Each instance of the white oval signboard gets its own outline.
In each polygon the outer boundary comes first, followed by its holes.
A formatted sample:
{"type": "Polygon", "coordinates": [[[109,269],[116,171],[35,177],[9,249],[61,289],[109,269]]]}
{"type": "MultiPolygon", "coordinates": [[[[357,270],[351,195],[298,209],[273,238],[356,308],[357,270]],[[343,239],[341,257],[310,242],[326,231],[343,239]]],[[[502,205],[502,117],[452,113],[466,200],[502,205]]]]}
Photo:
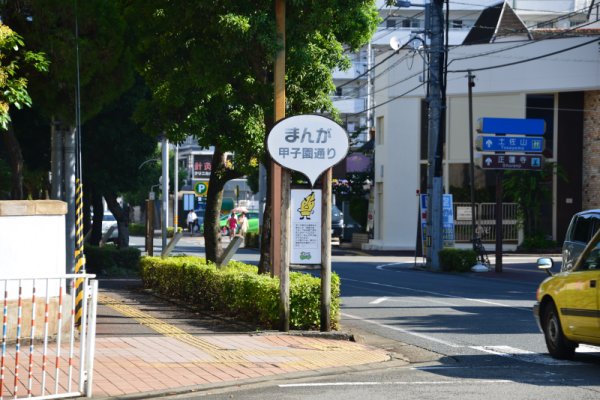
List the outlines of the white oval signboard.
{"type": "Polygon", "coordinates": [[[310,181],[313,186],[322,172],[336,164],[346,156],[349,148],[349,142],[347,134],[343,127],[330,119],[319,115],[299,115],[280,120],[270,131],[267,142],[268,150],[273,160],[282,166],[303,173],[310,181]]]}

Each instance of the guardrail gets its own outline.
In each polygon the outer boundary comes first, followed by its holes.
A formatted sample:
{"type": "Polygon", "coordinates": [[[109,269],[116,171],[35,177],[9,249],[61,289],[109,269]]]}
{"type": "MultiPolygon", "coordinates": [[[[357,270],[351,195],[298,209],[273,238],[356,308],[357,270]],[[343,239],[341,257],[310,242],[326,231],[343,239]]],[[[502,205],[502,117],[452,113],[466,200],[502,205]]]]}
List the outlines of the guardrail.
{"type": "Polygon", "coordinates": [[[2,338],[0,365],[0,399],[9,398],[50,399],[85,396],[92,397],[93,367],[95,346],[96,318],[98,283],[92,274],[68,274],[56,277],[0,279],[0,289],[3,289],[2,338]],[[80,327],[75,324],[75,286],[83,290],[82,317],[80,327]]]}

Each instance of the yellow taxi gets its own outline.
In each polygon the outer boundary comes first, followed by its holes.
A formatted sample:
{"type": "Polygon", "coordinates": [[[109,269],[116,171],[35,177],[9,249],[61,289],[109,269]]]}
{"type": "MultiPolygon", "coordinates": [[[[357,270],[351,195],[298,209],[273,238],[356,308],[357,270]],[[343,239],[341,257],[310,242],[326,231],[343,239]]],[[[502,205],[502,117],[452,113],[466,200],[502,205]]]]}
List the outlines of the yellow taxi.
{"type": "Polygon", "coordinates": [[[552,258],[538,258],[538,267],[547,271],[551,276],[541,283],[537,291],[537,302],[534,306],[534,314],[540,328],[544,334],[546,345],[551,356],[562,359],[573,357],[578,344],[600,345],[600,210],[594,210],[576,214],[571,222],[563,248],[563,264],[560,272],[554,275],[550,271],[553,265],[552,258]],[[576,238],[580,243],[580,247],[572,245],[576,238]]]}

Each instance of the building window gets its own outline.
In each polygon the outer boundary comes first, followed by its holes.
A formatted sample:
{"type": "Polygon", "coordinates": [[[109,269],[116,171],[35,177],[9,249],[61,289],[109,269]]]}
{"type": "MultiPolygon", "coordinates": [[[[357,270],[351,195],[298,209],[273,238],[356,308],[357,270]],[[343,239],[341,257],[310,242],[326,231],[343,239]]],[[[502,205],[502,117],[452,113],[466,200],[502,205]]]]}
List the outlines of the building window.
{"type": "Polygon", "coordinates": [[[342,96],[342,89],[341,87],[337,87],[335,91],[335,96],[342,96]]]}
{"type": "Polygon", "coordinates": [[[395,28],[396,26],[396,19],[390,18],[389,17],[386,21],[386,28],[395,28]]]}
{"type": "Polygon", "coordinates": [[[526,118],[530,118],[543,119],[546,124],[546,129],[544,135],[544,142],[545,142],[543,154],[546,158],[553,158],[554,156],[553,152],[554,144],[554,94],[537,94],[533,95],[527,95],[526,100],[526,118]]]}
{"type": "Polygon", "coordinates": [[[457,29],[462,29],[463,27],[463,21],[461,20],[452,20],[452,28],[457,29]]]}
{"type": "Polygon", "coordinates": [[[404,19],[402,22],[402,27],[405,28],[410,28],[411,26],[411,19],[404,19]]]}
{"type": "Polygon", "coordinates": [[[377,117],[376,126],[376,141],[377,145],[383,145],[384,143],[384,116],[379,116],[381,117],[377,117]]]}

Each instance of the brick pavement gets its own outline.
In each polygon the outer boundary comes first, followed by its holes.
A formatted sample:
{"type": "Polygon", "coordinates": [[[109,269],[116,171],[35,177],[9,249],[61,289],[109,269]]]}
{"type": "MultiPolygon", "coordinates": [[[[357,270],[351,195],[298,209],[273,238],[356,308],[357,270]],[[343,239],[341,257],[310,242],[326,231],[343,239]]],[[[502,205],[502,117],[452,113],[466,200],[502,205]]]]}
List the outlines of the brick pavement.
{"type": "Polygon", "coordinates": [[[391,357],[386,351],[347,340],[333,339],[327,336],[306,336],[273,332],[219,332],[227,329],[222,327],[206,330],[194,325],[190,316],[173,315],[174,308],[157,301],[149,305],[144,300],[125,292],[102,290],[99,300],[99,315],[94,366],[93,389],[94,398],[132,396],[141,397],[152,394],[203,390],[219,385],[237,385],[244,381],[251,382],[268,379],[281,374],[315,371],[389,361],[391,357]]]}

